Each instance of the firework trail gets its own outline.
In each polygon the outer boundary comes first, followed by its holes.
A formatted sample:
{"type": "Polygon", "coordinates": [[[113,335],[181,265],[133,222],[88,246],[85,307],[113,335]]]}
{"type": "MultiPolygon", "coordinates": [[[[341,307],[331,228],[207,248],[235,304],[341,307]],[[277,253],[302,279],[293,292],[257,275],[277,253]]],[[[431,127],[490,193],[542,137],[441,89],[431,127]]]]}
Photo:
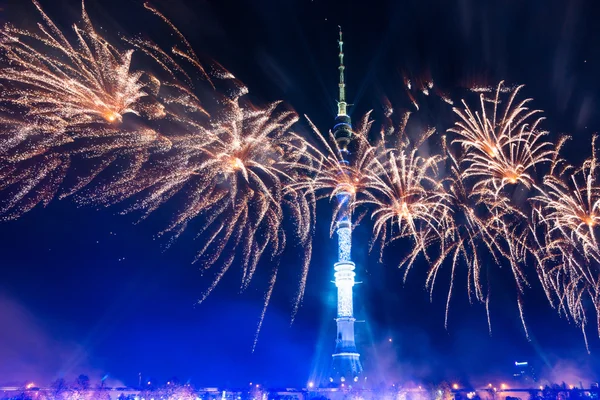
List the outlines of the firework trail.
{"type": "Polygon", "coordinates": [[[482,253],[489,254],[492,260],[498,266],[506,255],[502,244],[507,230],[504,221],[509,213],[508,207],[496,207],[493,211],[473,201],[471,189],[466,183],[461,174],[458,161],[448,151],[449,169],[449,176],[445,179],[451,216],[447,224],[445,240],[446,244],[445,252],[432,264],[428,274],[426,283],[432,296],[438,274],[443,266],[450,263],[451,269],[451,281],[447,296],[445,323],[447,328],[450,302],[455,284],[455,276],[461,262],[467,267],[467,278],[466,287],[469,297],[486,304],[489,316],[489,283],[486,278],[485,265],[482,261],[482,253]]]}
{"type": "MultiPolygon", "coordinates": [[[[536,257],[540,255],[528,235],[532,233],[529,229],[529,221],[525,218],[525,214],[506,197],[497,196],[495,192],[485,194],[479,189],[475,190],[460,170],[458,162],[449,151],[448,155],[450,175],[446,179],[446,187],[450,196],[451,212],[451,223],[446,231],[446,252],[432,265],[427,278],[427,284],[432,292],[439,272],[445,265],[451,265],[451,282],[447,297],[446,314],[446,326],[447,324],[451,297],[453,293],[455,277],[461,262],[467,267],[467,278],[466,287],[469,298],[485,304],[489,317],[489,300],[491,285],[488,269],[494,265],[499,268],[507,265],[512,273],[519,297],[524,291],[525,287],[529,285],[524,267],[525,253],[531,250],[536,257]]],[[[523,327],[527,331],[524,318],[522,319],[523,327]]],[[[519,307],[522,308],[522,303],[519,299],[519,307]]]]}
{"type": "Polygon", "coordinates": [[[435,84],[429,73],[424,74],[420,76],[409,78],[407,73],[403,73],[404,92],[416,111],[419,111],[420,107],[419,103],[417,100],[416,95],[420,93],[425,96],[434,95],[431,97],[437,97],[444,102],[450,105],[454,105],[454,102],[448,93],[444,92],[437,86],[435,84]]]}

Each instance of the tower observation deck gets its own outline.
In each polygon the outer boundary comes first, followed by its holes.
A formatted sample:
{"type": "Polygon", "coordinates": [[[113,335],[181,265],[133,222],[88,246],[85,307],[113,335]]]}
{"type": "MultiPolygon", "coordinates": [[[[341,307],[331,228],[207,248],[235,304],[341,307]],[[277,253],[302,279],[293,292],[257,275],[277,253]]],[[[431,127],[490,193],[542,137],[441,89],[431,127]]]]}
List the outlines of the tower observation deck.
{"type": "MultiPolygon", "coordinates": [[[[352,232],[352,211],[351,206],[352,194],[343,190],[336,196],[339,208],[336,224],[336,230],[338,241],[338,260],[334,265],[335,284],[337,288],[337,333],[335,350],[333,354],[332,371],[331,377],[334,381],[351,383],[358,380],[358,376],[362,371],[362,366],[355,342],[354,327],[355,320],[353,312],[353,287],[355,283],[355,265],[351,260],[352,232]]],[[[347,106],[345,89],[343,41],[342,32],[340,27],[338,43],[339,47],[339,86],[338,111],[333,129],[334,136],[341,154],[341,162],[344,166],[348,164],[350,155],[349,145],[353,136],[350,116],[347,115],[347,106]]],[[[345,171],[345,167],[340,170],[345,171]]]]}

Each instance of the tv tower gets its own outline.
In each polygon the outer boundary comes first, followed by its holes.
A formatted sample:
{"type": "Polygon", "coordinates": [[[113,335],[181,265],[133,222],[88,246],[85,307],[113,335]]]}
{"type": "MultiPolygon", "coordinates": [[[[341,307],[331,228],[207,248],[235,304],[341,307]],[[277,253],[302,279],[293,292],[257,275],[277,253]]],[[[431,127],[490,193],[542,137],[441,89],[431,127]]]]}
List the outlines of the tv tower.
{"type": "MultiPolygon", "coordinates": [[[[355,265],[351,260],[352,230],[352,212],[350,203],[353,195],[346,190],[341,190],[337,196],[337,200],[339,208],[336,224],[336,231],[338,239],[338,260],[334,265],[335,284],[337,288],[337,333],[335,350],[333,357],[332,379],[350,383],[358,380],[358,376],[362,371],[362,366],[355,342],[354,327],[355,319],[353,313],[353,287],[355,283],[355,265]]],[[[340,26],[338,43],[339,47],[339,86],[338,111],[333,129],[334,136],[341,154],[342,173],[345,173],[349,160],[350,153],[349,146],[353,136],[350,116],[346,115],[348,105],[346,101],[344,74],[344,60],[342,31],[340,26]]]]}

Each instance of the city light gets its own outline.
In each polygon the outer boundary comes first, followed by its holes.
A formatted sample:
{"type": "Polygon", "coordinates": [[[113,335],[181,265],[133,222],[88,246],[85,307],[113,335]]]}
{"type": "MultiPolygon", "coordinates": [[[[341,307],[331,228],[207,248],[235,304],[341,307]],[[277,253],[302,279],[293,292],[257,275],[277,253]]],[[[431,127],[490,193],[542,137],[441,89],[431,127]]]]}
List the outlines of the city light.
{"type": "MultiPolygon", "coordinates": [[[[131,394],[129,398],[133,400],[167,400],[180,399],[199,400],[206,398],[221,400],[241,400],[245,398],[256,400],[265,400],[272,399],[271,395],[280,390],[273,391],[268,387],[252,382],[246,390],[221,391],[216,388],[193,388],[193,384],[189,383],[182,384],[172,381],[165,381],[161,383],[157,381],[146,381],[155,386],[142,388],[105,388],[99,385],[95,390],[91,386],[85,390],[76,386],[65,386],[66,393],[72,390],[81,394],[81,390],[90,392],[90,399],[94,398],[96,390],[117,390],[138,391],[137,395],[131,394]],[[178,391],[185,390],[185,396],[181,397],[184,393],[178,391]],[[248,397],[243,397],[245,392],[248,397]],[[152,398],[148,394],[152,392],[152,398]]],[[[570,384],[546,386],[541,385],[532,387],[510,386],[506,383],[500,383],[496,388],[492,382],[482,387],[491,391],[487,394],[493,399],[498,394],[500,400],[512,391],[523,392],[535,392],[534,388],[539,389],[538,396],[543,392],[545,398],[559,398],[561,392],[567,394],[571,391],[580,390],[583,396],[592,397],[596,386],[592,385],[588,388],[580,387],[576,384],[570,384]]],[[[342,376],[335,378],[330,378],[331,382],[338,381],[338,385],[322,388],[313,381],[307,381],[305,388],[288,388],[284,390],[294,399],[303,398],[293,396],[310,393],[315,396],[325,392],[338,392],[347,394],[349,390],[357,390],[372,394],[373,388],[356,388],[351,382],[359,382],[363,377],[352,376],[350,382],[342,376]]],[[[449,382],[450,393],[443,385],[437,386],[433,392],[438,400],[443,396],[450,396],[448,398],[461,397],[465,400],[478,400],[478,391],[470,389],[468,385],[464,386],[457,382],[449,382]]],[[[38,387],[34,382],[29,382],[23,387],[0,387],[0,392],[20,391],[24,396],[27,390],[37,399],[39,390],[42,399],[44,392],[48,393],[57,389],[45,387],[38,387]]],[[[430,391],[419,384],[416,388],[405,388],[403,384],[391,384],[388,388],[398,395],[397,399],[401,399],[410,392],[419,391],[421,396],[425,396],[430,391]]],[[[351,395],[352,400],[364,400],[368,398],[361,395],[351,395]]],[[[21,398],[12,396],[7,398],[12,399],[21,398]]]]}

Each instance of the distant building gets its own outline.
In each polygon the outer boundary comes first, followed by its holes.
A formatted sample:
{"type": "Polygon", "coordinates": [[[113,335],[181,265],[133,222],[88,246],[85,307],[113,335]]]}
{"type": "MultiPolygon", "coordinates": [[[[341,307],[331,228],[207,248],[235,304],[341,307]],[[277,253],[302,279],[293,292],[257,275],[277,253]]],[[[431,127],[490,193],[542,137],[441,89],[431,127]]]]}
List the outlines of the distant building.
{"type": "Polygon", "coordinates": [[[523,387],[525,387],[529,384],[535,383],[537,380],[534,369],[527,361],[518,362],[520,361],[515,361],[514,366],[514,370],[513,375],[514,381],[523,384],[523,387]]]}

